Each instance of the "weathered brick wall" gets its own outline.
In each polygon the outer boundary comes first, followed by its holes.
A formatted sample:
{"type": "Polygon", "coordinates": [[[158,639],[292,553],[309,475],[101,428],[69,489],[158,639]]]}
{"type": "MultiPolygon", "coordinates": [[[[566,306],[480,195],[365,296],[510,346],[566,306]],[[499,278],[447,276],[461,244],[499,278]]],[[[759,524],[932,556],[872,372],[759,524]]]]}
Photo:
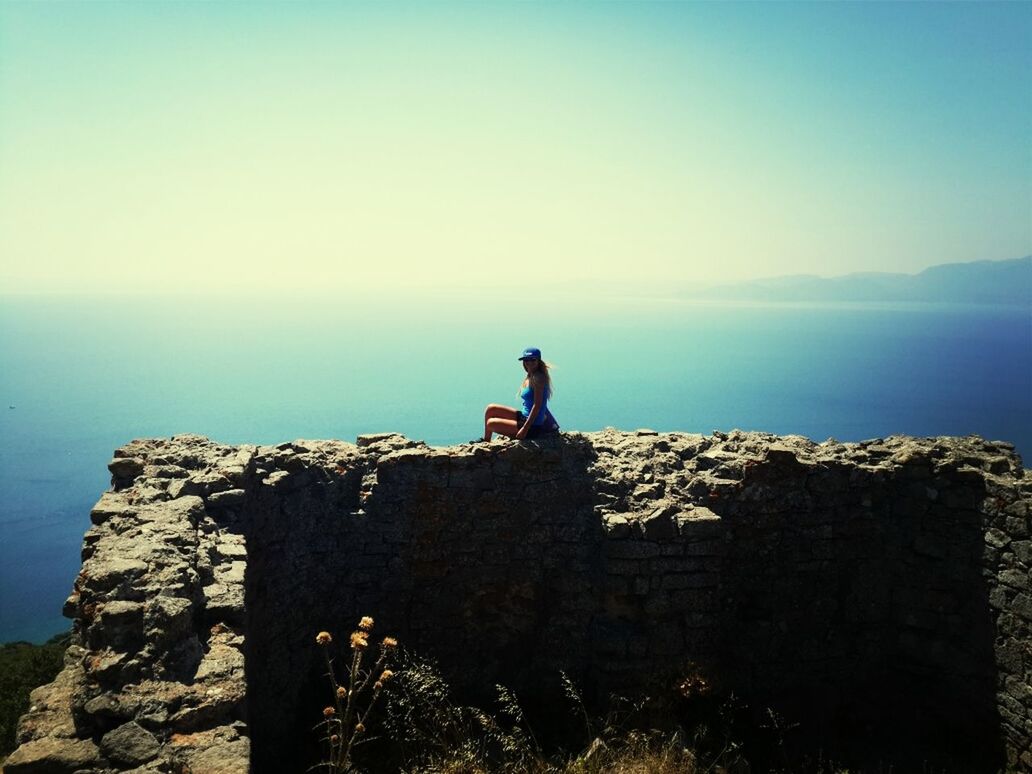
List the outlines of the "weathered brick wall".
{"type": "Polygon", "coordinates": [[[9,771],[30,771],[41,761],[60,770],[124,770],[279,771],[305,722],[306,688],[316,666],[315,632],[324,628],[345,635],[359,615],[375,615],[378,629],[437,659],[455,687],[475,693],[499,681],[529,695],[542,691],[542,677],[564,669],[597,695],[668,689],[690,671],[701,671],[719,687],[798,720],[824,749],[933,744],[939,756],[992,771],[1003,766],[1032,770],[1029,507],[1032,483],[1010,446],[976,439],[889,439],[850,445],[740,432],[709,436],[603,431],[541,443],[432,448],[397,436],[366,436],[356,444],[301,441],[276,447],[225,447],[195,436],[134,442],[115,453],[114,490],[100,499],[85,541],[83,570],[68,605],[79,637],[57,682],[35,693],[9,771]]]}

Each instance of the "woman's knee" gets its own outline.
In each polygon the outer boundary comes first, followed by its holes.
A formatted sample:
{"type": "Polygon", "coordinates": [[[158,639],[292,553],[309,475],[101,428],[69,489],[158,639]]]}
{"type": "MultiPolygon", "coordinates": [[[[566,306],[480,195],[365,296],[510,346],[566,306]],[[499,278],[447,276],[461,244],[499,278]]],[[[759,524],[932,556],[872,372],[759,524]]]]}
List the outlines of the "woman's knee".
{"type": "Polygon", "coordinates": [[[517,432],[517,423],[513,420],[511,420],[495,417],[488,420],[486,423],[487,428],[492,432],[497,433],[511,437],[517,432]]]}

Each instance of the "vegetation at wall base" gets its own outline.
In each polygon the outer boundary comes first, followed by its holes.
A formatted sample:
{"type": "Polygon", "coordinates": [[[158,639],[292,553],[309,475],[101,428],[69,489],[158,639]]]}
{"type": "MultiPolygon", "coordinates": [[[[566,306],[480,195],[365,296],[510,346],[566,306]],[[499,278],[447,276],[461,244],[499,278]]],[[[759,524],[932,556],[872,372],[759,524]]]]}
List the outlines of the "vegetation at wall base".
{"type": "MultiPolygon", "coordinates": [[[[600,715],[587,706],[573,680],[562,671],[551,678],[567,707],[551,707],[551,716],[525,711],[517,695],[504,686],[495,685],[495,699],[484,708],[459,703],[434,662],[391,643],[392,672],[374,693],[363,696],[362,683],[384,666],[380,659],[372,670],[360,669],[364,641],[355,652],[345,679],[338,682],[329,653],[330,635],[324,631],[316,638],[326,657],[332,697],[345,700],[353,694],[356,700],[351,711],[343,700],[322,710],[327,720],[315,726],[324,746],[335,733],[340,740],[328,743],[329,754],[307,771],[366,772],[403,772],[420,774],[747,774],[753,770],[745,757],[745,747],[736,735],[738,721],[746,709],[733,695],[717,698],[701,673],[693,670],[663,698],[626,699],[610,696],[609,709],[600,715]],[[363,725],[360,738],[352,734],[358,721],[363,725]],[[343,740],[353,740],[343,753],[343,740]]],[[[781,748],[792,726],[769,710],[770,725],[775,738],[769,739],[761,770],[804,771],[819,774],[842,774],[845,770],[827,760],[789,761],[781,748]]]]}
{"type": "Polygon", "coordinates": [[[62,667],[64,653],[69,641],[70,633],[63,633],[53,637],[41,646],[19,641],[0,645],[0,761],[16,748],[15,738],[18,719],[29,708],[29,694],[35,688],[53,680],[62,667]]]}

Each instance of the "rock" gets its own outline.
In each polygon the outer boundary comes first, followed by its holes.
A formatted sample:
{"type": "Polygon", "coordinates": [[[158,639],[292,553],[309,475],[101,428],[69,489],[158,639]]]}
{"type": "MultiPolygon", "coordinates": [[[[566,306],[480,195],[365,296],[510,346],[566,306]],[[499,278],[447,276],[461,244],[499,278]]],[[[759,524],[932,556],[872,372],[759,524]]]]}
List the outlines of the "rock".
{"type": "Polygon", "coordinates": [[[62,607],[62,615],[67,618],[74,618],[78,615],[79,611],[80,594],[74,590],[66,599],[62,607]]]}
{"type": "Polygon", "coordinates": [[[723,527],[721,518],[708,507],[700,506],[695,506],[689,510],[678,514],[676,519],[680,535],[684,538],[691,540],[707,540],[717,535],[723,527]]]}
{"type": "Polygon", "coordinates": [[[92,740],[45,737],[21,745],[5,760],[3,770],[5,774],[72,774],[78,770],[87,769],[97,763],[99,756],[99,750],[92,740]]]}
{"type": "Polygon", "coordinates": [[[670,504],[665,504],[656,508],[647,516],[640,521],[646,541],[668,541],[677,537],[677,528],[673,516],[678,509],[670,504]]]}
{"type": "Polygon", "coordinates": [[[160,744],[155,736],[135,722],[129,722],[109,732],[102,737],[100,748],[101,752],[110,759],[125,766],[138,766],[156,757],[160,749],[160,744]]]}
{"type": "Polygon", "coordinates": [[[244,560],[247,556],[246,546],[240,542],[223,541],[216,545],[215,550],[221,558],[231,560],[244,560]]]}
{"type": "Polygon", "coordinates": [[[415,448],[428,448],[424,442],[411,440],[400,434],[396,433],[381,433],[379,434],[366,434],[358,436],[356,440],[356,444],[359,448],[384,447],[393,450],[397,450],[415,448]]]}
{"type": "Polygon", "coordinates": [[[143,603],[115,599],[98,606],[95,620],[88,630],[88,636],[93,643],[105,643],[120,649],[126,649],[137,646],[143,635],[143,603]]]}
{"type": "Polygon", "coordinates": [[[114,682],[131,660],[126,653],[113,651],[109,649],[91,651],[84,664],[86,672],[91,678],[108,682],[114,682]]]}
{"type": "Polygon", "coordinates": [[[112,517],[124,517],[133,513],[134,509],[132,505],[128,503],[124,495],[120,493],[106,492],[101,497],[97,504],[90,510],[90,517],[93,524],[98,525],[102,524],[112,517]]]}
{"type": "Polygon", "coordinates": [[[87,701],[83,708],[86,714],[106,721],[115,720],[127,721],[133,716],[133,705],[126,706],[114,693],[104,693],[87,701]]]}
{"type": "Polygon", "coordinates": [[[229,490],[232,483],[219,471],[207,471],[203,473],[192,475],[188,478],[178,479],[169,484],[167,490],[172,499],[191,496],[202,497],[208,497],[213,493],[229,490]]]}
{"type": "Polygon", "coordinates": [[[195,692],[186,696],[182,708],[170,718],[169,725],[175,732],[185,732],[198,730],[231,720],[234,712],[243,700],[245,686],[242,673],[237,680],[224,680],[213,686],[206,686],[195,692]]]}
{"type": "Polygon", "coordinates": [[[765,458],[769,462],[780,465],[798,465],[799,461],[795,451],[791,448],[783,445],[772,445],[767,449],[765,458]]]}
{"type": "Polygon", "coordinates": [[[242,624],[244,620],[244,590],[241,584],[225,584],[217,582],[204,587],[203,591],[208,621],[222,621],[232,624],[242,624]]]}
{"type": "Polygon", "coordinates": [[[113,557],[102,560],[96,559],[91,561],[84,569],[84,584],[94,592],[109,592],[119,585],[129,583],[145,575],[149,566],[143,561],[113,557]]]}
{"type": "Polygon", "coordinates": [[[81,663],[73,660],[66,662],[64,667],[52,683],[33,689],[30,694],[28,711],[19,719],[16,738],[19,743],[48,736],[73,739],[76,735],[76,727],[72,713],[73,694],[84,678],[81,663]]]}
{"type": "Polygon", "coordinates": [[[264,480],[262,484],[274,488],[278,488],[284,486],[289,479],[291,474],[288,471],[282,470],[271,472],[264,480]]]}
{"type": "Polygon", "coordinates": [[[108,462],[108,468],[114,477],[124,483],[128,483],[143,473],[144,467],[144,461],[136,457],[126,458],[121,458],[117,457],[108,462]]]}
{"type": "Polygon", "coordinates": [[[630,527],[629,523],[625,517],[619,514],[606,514],[603,520],[604,529],[608,537],[615,539],[627,537],[630,533],[630,527]]]}
{"type": "Polygon", "coordinates": [[[188,634],[192,630],[194,607],[192,601],[183,597],[157,596],[147,601],[144,617],[144,622],[148,639],[153,642],[175,642],[188,634]]]}
{"type": "Polygon", "coordinates": [[[991,528],[985,532],[985,543],[993,547],[993,548],[1000,549],[1004,548],[1010,541],[1010,537],[1000,530],[995,528],[991,528]]]}
{"type": "Polygon", "coordinates": [[[209,505],[215,507],[226,507],[239,504],[244,501],[246,494],[243,489],[231,489],[213,493],[206,499],[209,505]]]}
{"type": "Polygon", "coordinates": [[[245,663],[243,653],[236,647],[226,644],[218,643],[211,647],[205,655],[195,675],[194,680],[199,681],[231,677],[236,674],[243,678],[245,663]]]}
{"type": "Polygon", "coordinates": [[[194,774],[203,774],[208,772],[222,774],[245,774],[249,771],[250,747],[248,737],[242,737],[229,727],[222,727],[216,730],[189,734],[173,734],[169,742],[173,750],[172,759],[177,771],[188,771],[194,774]]]}
{"type": "Polygon", "coordinates": [[[467,689],[513,680],[515,690],[536,691],[535,676],[574,669],[596,695],[625,695],[677,685],[691,661],[707,661],[725,689],[762,702],[792,686],[804,730],[847,719],[859,729],[887,721],[880,711],[892,707],[943,736],[942,718],[963,717],[973,739],[990,736],[1016,762],[1032,742],[1032,691],[1026,674],[1032,616],[1031,480],[1013,449],[977,439],[893,437],[854,445],[736,430],[712,435],[609,431],[562,435],[543,445],[499,443],[436,449],[396,434],[361,436],[358,443],[304,440],[271,446],[224,446],[193,435],[133,441],[115,453],[115,490],[101,495],[84,541],[82,570],[67,604],[78,638],[57,681],[32,693],[34,705],[21,721],[15,767],[32,758],[69,771],[40,749],[80,750],[85,762],[66,754],[68,766],[98,774],[135,767],[138,772],[247,771],[251,732],[266,756],[290,743],[303,685],[318,654],[313,635],[328,626],[346,653],[348,628],[364,614],[418,652],[430,651],[460,688],[467,689]]]}

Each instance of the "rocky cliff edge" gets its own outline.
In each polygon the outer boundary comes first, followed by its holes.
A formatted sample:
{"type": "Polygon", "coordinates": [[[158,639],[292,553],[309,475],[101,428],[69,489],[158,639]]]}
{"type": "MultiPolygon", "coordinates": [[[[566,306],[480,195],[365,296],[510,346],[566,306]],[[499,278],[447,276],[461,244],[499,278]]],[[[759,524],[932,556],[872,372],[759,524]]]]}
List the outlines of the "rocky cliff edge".
{"type": "Polygon", "coordinates": [[[111,487],[91,510],[81,569],[64,611],[74,622],[74,639],[57,680],[34,691],[5,772],[221,772],[273,770],[274,753],[251,749],[256,726],[271,740],[285,719],[266,717],[268,693],[279,692],[284,713],[292,710],[288,695],[306,666],[311,627],[274,609],[278,603],[330,616],[375,613],[414,645],[430,649],[447,669],[453,649],[476,654],[483,678],[520,680],[526,618],[535,638],[558,643],[549,659],[603,685],[627,686],[662,664],[702,663],[728,686],[766,696],[807,687],[810,675],[841,686],[849,669],[878,681],[892,668],[917,681],[930,670],[950,702],[971,707],[1001,764],[1032,769],[1032,697],[1030,504],[1032,480],[1010,444],[979,439],[894,437],[851,444],[737,431],[703,435],[606,430],[538,443],[499,443],[436,448],[392,434],[359,437],[356,443],[299,440],[274,446],[223,445],[195,435],[133,441],[114,452],[111,487]],[[339,593],[332,605],[311,591],[322,583],[339,593]],[[447,639],[434,629],[436,615],[451,615],[447,639]],[[294,664],[277,677],[271,663],[294,664]]]}

